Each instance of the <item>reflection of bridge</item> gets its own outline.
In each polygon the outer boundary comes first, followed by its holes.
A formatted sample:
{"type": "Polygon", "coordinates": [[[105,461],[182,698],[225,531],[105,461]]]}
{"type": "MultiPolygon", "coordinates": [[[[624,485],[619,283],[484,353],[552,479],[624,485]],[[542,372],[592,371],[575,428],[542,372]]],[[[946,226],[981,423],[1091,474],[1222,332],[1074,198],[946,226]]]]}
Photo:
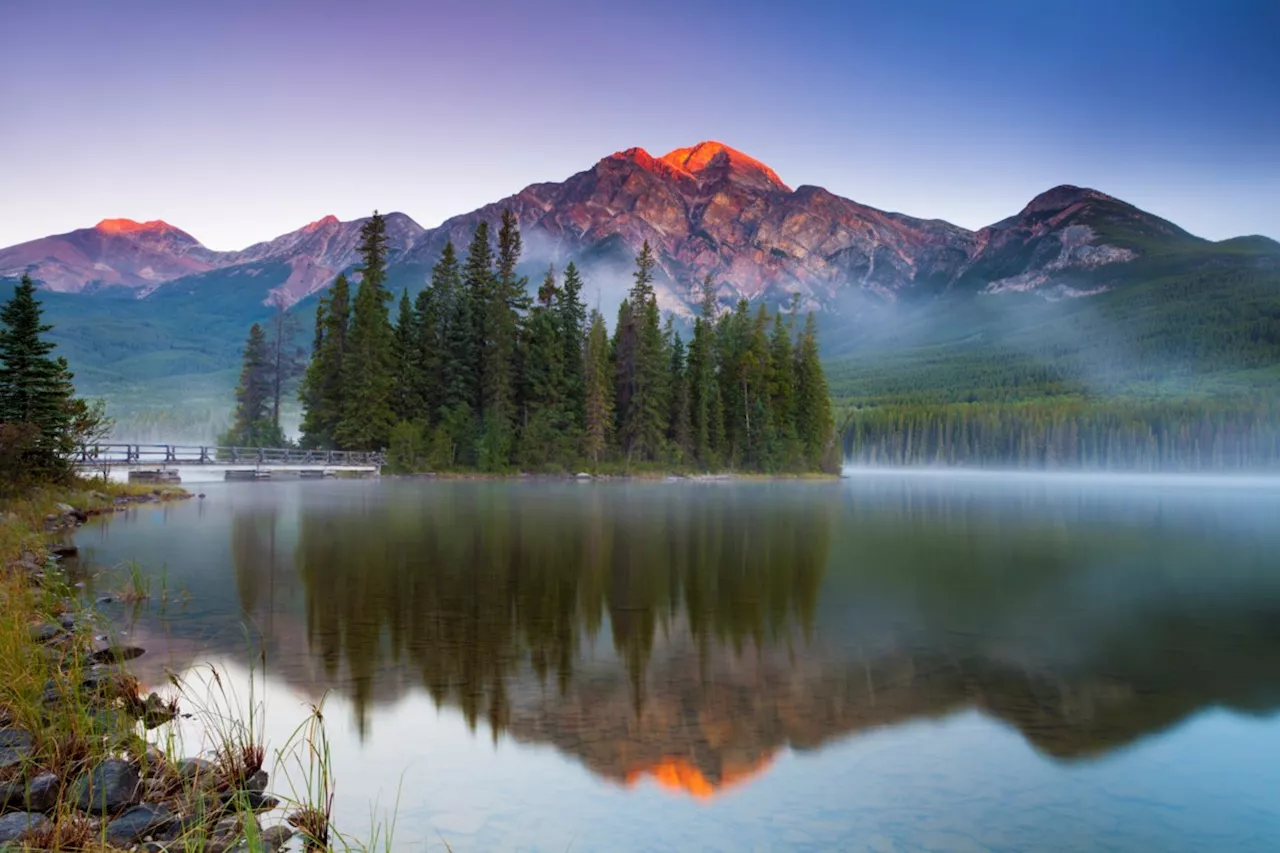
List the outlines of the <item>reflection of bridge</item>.
{"type": "Polygon", "coordinates": [[[217,465],[248,465],[257,468],[310,468],[361,471],[379,471],[385,462],[383,454],[375,452],[308,450],[293,448],[271,448],[192,446],[161,444],[100,444],[89,447],[82,447],[75,455],[75,465],[85,468],[107,468],[117,466],[156,466],[164,468],[217,465]]]}

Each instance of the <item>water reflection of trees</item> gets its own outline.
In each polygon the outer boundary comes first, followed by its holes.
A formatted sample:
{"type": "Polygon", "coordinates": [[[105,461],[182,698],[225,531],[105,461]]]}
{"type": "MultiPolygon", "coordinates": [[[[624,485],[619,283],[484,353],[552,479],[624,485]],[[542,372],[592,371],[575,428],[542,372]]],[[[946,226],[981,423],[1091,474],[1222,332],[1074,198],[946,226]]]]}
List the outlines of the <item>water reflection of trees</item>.
{"type": "Polygon", "coordinates": [[[305,589],[308,633],[331,678],[347,680],[362,721],[380,675],[395,667],[413,667],[436,702],[457,702],[472,725],[483,716],[498,733],[510,720],[509,678],[527,665],[541,680],[568,691],[580,653],[606,631],[629,677],[637,713],[644,702],[645,671],[658,636],[679,623],[700,647],[754,648],[810,627],[829,547],[832,513],[817,501],[764,501],[727,490],[705,500],[663,500],[671,493],[653,489],[602,492],[588,499],[481,484],[415,492],[412,503],[370,505],[366,510],[314,508],[302,513],[296,554],[305,589]]]}

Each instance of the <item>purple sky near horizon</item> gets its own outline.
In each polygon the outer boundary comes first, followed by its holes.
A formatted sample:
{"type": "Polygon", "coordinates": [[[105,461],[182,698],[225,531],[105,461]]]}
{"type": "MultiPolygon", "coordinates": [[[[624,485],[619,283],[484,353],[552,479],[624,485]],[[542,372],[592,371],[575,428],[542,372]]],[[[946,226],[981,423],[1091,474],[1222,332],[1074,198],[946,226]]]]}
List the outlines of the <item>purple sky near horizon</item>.
{"type": "Polygon", "coordinates": [[[0,32],[5,34],[0,100],[11,120],[0,142],[0,247],[93,224],[102,218],[165,219],[215,249],[234,249],[287,232],[330,213],[345,219],[400,209],[427,227],[540,181],[561,180],[615,151],[638,145],[655,154],[715,138],[771,165],[789,185],[816,184],[865,204],[976,228],[1017,212],[1032,196],[1062,182],[1095,187],[1215,240],[1252,232],[1280,238],[1280,6],[1268,0],[1081,0],[1071,4],[826,0],[622,4],[581,0],[469,3],[410,0],[178,3],[147,0],[0,0],[0,32]]]}

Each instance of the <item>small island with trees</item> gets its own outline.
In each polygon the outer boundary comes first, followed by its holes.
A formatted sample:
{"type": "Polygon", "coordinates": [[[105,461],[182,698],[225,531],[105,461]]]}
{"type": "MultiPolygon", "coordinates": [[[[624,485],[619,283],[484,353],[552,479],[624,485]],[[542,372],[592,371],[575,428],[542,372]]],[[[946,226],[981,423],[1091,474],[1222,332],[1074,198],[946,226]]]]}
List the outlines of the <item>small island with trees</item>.
{"type": "MultiPolygon", "coordinates": [[[[687,344],[670,316],[663,322],[654,288],[656,257],[647,242],[636,257],[632,288],[620,306],[611,336],[599,309],[588,311],[582,297],[584,281],[572,261],[558,274],[551,268],[532,297],[525,276],[516,273],[523,246],[515,216],[506,210],[497,229],[496,252],[488,222],[478,223],[464,259],[446,242],[427,285],[413,298],[402,292],[394,322],[386,279],[387,244],[384,219],[376,212],[362,227],[360,279],[354,293],[344,273],[318,301],[310,358],[298,390],[303,409],[300,444],[309,449],[387,450],[389,468],[396,472],[571,472],[585,468],[595,473],[732,472],[791,474],[838,471],[841,458],[812,315],[797,329],[797,312],[750,311],[746,300],[722,312],[711,276],[702,283],[702,303],[687,344]]],[[[281,446],[280,390],[297,366],[287,347],[287,324],[282,310],[270,336],[256,323],[246,343],[234,423],[223,443],[245,446],[281,446]]]]}

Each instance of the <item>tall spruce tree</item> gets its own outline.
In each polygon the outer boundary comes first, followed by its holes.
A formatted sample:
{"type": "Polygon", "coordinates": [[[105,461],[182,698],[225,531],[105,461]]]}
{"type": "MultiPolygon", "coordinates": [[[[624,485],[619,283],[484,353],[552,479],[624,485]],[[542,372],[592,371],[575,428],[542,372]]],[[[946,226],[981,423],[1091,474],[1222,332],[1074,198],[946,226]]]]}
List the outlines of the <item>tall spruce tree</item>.
{"type": "Polygon", "coordinates": [[[520,461],[525,467],[542,468],[554,462],[567,462],[576,438],[574,426],[570,421],[566,396],[565,348],[563,344],[558,302],[562,294],[556,283],[554,271],[549,269],[539,290],[537,303],[529,313],[522,366],[522,392],[523,412],[521,420],[520,461]]]}
{"type": "Polygon", "coordinates": [[[35,286],[25,274],[14,290],[13,296],[0,312],[0,424],[28,425],[36,439],[25,460],[42,477],[59,475],[69,470],[66,456],[71,450],[72,376],[64,359],[50,357],[56,345],[42,338],[53,327],[42,323],[40,302],[35,299],[35,286]]]}
{"type": "Polygon", "coordinates": [[[342,369],[342,389],[341,416],[335,429],[334,440],[343,449],[379,450],[388,446],[391,432],[396,420],[393,402],[396,376],[394,362],[395,338],[389,315],[390,292],[385,288],[387,243],[384,218],[376,212],[362,227],[360,247],[362,279],[353,302],[351,324],[342,369]]]}
{"type": "Polygon", "coordinates": [[[607,450],[614,423],[614,380],[610,358],[608,337],[603,316],[598,310],[592,310],[590,317],[583,360],[584,406],[584,422],[583,445],[584,455],[591,460],[593,467],[598,467],[600,460],[607,450]]]}
{"type": "Polygon", "coordinates": [[[474,326],[469,295],[465,286],[453,242],[446,242],[440,257],[432,272],[431,288],[440,318],[440,409],[461,406],[469,410],[477,398],[475,368],[473,357],[474,326]]]}
{"type": "Polygon", "coordinates": [[[584,427],[585,407],[585,390],[583,374],[587,310],[581,296],[583,283],[576,265],[570,260],[564,271],[563,283],[557,305],[564,353],[563,358],[565,374],[565,395],[567,410],[574,426],[580,429],[584,427]]]}
{"type": "Polygon", "coordinates": [[[474,396],[470,403],[477,418],[483,416],[486,391],[493,382],[486,376],[490,360],[487,355],[491,320],[489,316],[491,303],[496,285],[493,269],[493,253],[489,235],[488,222],[481,220],[474,231],[462,272],[463,284],[468,313],[470,317],[470,333],[464,358],[471,367],[474,378],[474,396]]]}
{"type": "Polygon", "coordinates": [[[342,413],[343,389],[343,371],[350,320],[350,301],[349,284],[344,274],[339,274],[327,297],[321,297],[317,310],[316,333],[313,342],[313,357],[305,372],[299,395],[304,410],[301,428],[303,447],[314,449],[331,449],[335,447],[335,432],[342,413]]]}
{"type": "Polygon", "coordinates": [[[667,399],[669,362],[665,357],[660,317],[653,285],[656,260],[647,240],[637,257],[633,283],[626,305],[620,311],[618,328],[615,333],[618,380],[619,434],[627,458],[655,459],[661,450],[667,429],[667,399]]]}
{"type": "Polygon", "coordinates": [[[421,351],[419,343],[419,325],[407,289],[402,291],[394,332],[393,360],[395,376],[392,398],[392,408],[397,420],[404,422],[425,419],[426,407],[420,392],[423,386],[421,351]]]}
{"type": "Polygon", "coordinates": [[[796,421],[797,433],[803,449],[806,465],[809,469],[832,468],[829,452],[834,444],[834,426],[828,389],[819,357],[816,320],[811,312],[797,343],[795,359],[796,399],[796,421]]]}
{"type": "Polygon", "coordinates": [[[670,406],[668,440],[677,462],[683,462],[693,457],[690,389],[684,344],[679,333],[675,331],[669,316],[666,336],[670,342],[668,348],[670,356],[669,381],[670,385],[669,402],[670,406]]]}
{"type": "Polygon", "coordinates": [[[795,418],[795,376],[794,349],[788,326],[779,311],[775,316],[769,346],[769,401],[774,428],[773,445],[769,450],[776,467],[790,469],[802,466],[799,449],[795,418]]]}
{"type": "Polygon", "coordinates": [[[273,359],[267,337],[260,324],[254,323],[251,327],[244,347],[240,380],[236,392],[236,406],[231,428],[220,440],[225,445],[248,447],[280,447],[284,440],[283,433],[273,416],[273,396],[274,382],[273,359]]]}
{"type": "Polygon", "coordinates": [[[503,210],[498,237],[497,267],[483,309],[482,383],[481,387],[482,431],[480,453],[483,467],[488,470],[500,470],[510,463],[515,429],[517,378],[521,315],[529,306],[525,278],[517,275],[516,270],[522,250],[522,242],[516,218],[510,210],[503,210]]]}
{"type": "Polygon", "coordinates": [[[420,410],[416,416],[428,423],[437,419],[442,400],[444,356],[444,316],[440,296],[433,280],[418,293],[414,301],[411,318],[414,328],[412,335],[412,345],[414,349],[410,357],[413,361],[412,380],[415,384],[414,397],[420,410]]]}

